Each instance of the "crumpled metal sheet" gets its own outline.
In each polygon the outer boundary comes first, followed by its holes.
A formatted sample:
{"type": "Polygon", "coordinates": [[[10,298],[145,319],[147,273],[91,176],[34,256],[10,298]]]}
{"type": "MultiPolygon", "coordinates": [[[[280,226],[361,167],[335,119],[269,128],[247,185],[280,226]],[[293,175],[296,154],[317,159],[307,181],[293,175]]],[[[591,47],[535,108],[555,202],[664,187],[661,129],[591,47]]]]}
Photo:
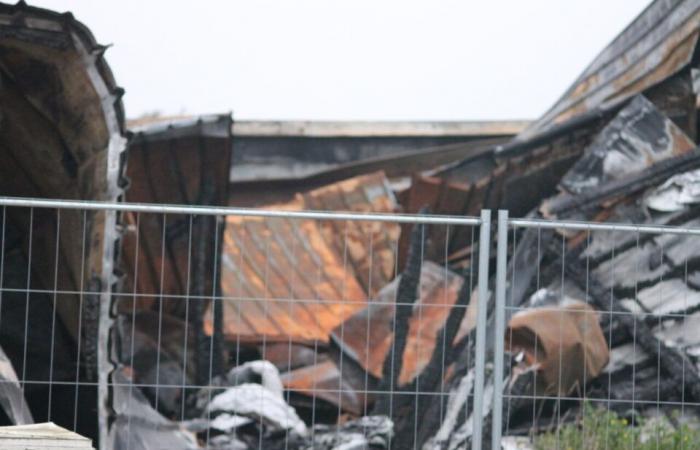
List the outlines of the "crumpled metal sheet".
{"type": "Polygon", "coordinates": [[[631,173],[638,172],[659,161],[691,151],[695,146],[691,139],[653,104],[643,96],[639,95],[629,102],[596,137],[584,154],[561,180],[560,185],[569,192],[577,194],[615,179],[619,179],[631,173]]]}
{"type": "Polygon", "coordinates": [[[227,389],[223,392],[213,397],[207,407],[207,413],[213,414],[218,413],[230,413],[234,415],[248,417],[260,422],[273,431],[291,430],[302,436],[306,434],[306,424],[298,417],[294,408],[286,404],[281,392],[277,393],[259,384],[251,383],[245,383],[227,389]]]}
{"type": "MultiPolygon", "coordinates": [[[[462,277],[437,264],[427,261],[422,264],[421,277],[419,285],[419,298],[414,307],[412,316],[410,320],[408,340],[404,353],[402,371],[398,381],[403,384],[411,381],[427,365],[434,350],[437,334],[444,324],[455,301],[463,281],[462,277]]],[[[338,344],[342,351],[360,364],[364,369],[377,378],[382,377],[384,359],[391,348],[394,334],[393,326],[396,291],[400,278],[399,276],[393,282],[386,286],[368,307],[358,312],[333,330],[333,340],[338,344]]],[[[474,308],[470,308],[456,337],[456,341],[465,336],[473,325],[475,317],[474,308]]]]}
{"type": "MultiPolygon", "coordinates": [[[[259,342],[264,338],[268,342],[328,342],[330,331],[353,313],[365,306],[365,301],[393,278],[396,247],[400,230],[399,225],[388,223],[268,219],[232,216],[227,219],[221,268],[224,311],[224,335],[230,341],[259,342]]],[[[382,172],[351,179],[304,194],[299,194],[294,202],[272,207],[276,209],[297,210],[304,209],[349,210],[357,212],[393,212],[396,207],[395,199],[382,172]]],[[[211,333],[211,315],[207,314],[205,329],[211,333]]]]}
{"type": "MultiPolygon", "coordinates": [[[[387,222],[383,223],[355,221],[319,221],[319,225],[324,240],[334,246],[339,254],[345,254],[348,265],[352,266],[356,279],[368,296],[373,297],[385,285],[393,279],[395,274],[396,246],[400,232],[399,224],[387,222]]],[[[392,189],[386,176],[382,171],[366,175],[355,177],[302,194],[301,206],[308,210],[331,211],[347,211],[355,213],[391,213],[397,211],[398,205],[392,189]]]]}
{"type": "Polygon", "coordinates": [[[598,321],[598,313],[586,303],[576,301],[555,307],[529,309],[518,313],[513,316],[506,331],[506,346],[511,353],[524,352],[524,369],[535,367],[538,371],[537,384],[538,395],[568,395],[578,388],[583,388],[584,380],[590,380],[600,374],[609,361],[609,353],[608,346],[598,321]]]}
{"type": "Polygon", "coordinates": [[[354,386],[350,383],[354,381],[344,373],[342,378],[340,372],[334,361],[325,361],[317,364],[301,368],[282,374],[281,378],[285,388],[289,390],[308,397],[320,399],[337,406],[344,411],[358,416],[363,414],[368,399],[364,392],[369,388],[365,386],[354,386]]]}
{"type": "Polygon", "coordinates": [[[651,191],[644,197],[644,203],[646,207],[659,212],[674,212],[687,210],[689,208],[700,203],[700,170],[695,170],[676,175],[670,178],[664,183],[651,191]]]}

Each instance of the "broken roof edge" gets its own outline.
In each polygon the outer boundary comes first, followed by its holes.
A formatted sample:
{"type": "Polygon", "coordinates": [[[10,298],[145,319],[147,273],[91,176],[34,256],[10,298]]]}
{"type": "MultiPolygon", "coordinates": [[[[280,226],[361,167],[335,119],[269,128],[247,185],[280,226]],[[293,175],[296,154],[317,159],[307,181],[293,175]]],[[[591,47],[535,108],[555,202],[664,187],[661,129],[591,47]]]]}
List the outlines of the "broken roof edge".
{"type": "Polygon", "coordinates": [[[124,94],[124,89],[116,84],[116,80],[110,67],[104,58],[104,54],[108,47],[98,43],[92,31],[83,23],[75,18],[71,12],[58,12],[46,8],[29,5],[25,0],[20,0],[15,4],[0,3],[0,15],[23,15],[33,20],[25,20],[22,26],[28,29],[35,29],[39,31],[54,33],[68,33],[79,39],[89,54],[94,57],[94,61],[98,74],[111,96],[103,101],[109,102],[116,112],[116,120],[122,134],[126,133],[126,125],[125,112],[122,98],[124,94]],[[58,25],[58,29],[51,25],[58,25]]]}
{"type": "Polygon", "coordinates": [[[526,141],[561,123],[565,123],[567,114],[574,119],[578,114],[574,111],[578,107],[584,107],[588,113],[596,108],[614,108],[640,93],[661,83],[689,66],[697,49],[698,33],[697,19],[700,15],[700,3],[696,0],[681,0],[673,2],[653,0],[634,19],[603,48],[553,104],[538,119],[533,121],[515,140],[526,141]],[[675,55],[674,51],[683,46],[686,39],[691,39],[695,34],[695,41],[687,56],[686,60],[675,55]],[[627,80],[628,85],[615,85],[612,92],[598,99],[594,98],[606,84],[615,83],[620,84],[621,80],[627,80]],[[662,70],[666,74],[660,79],[654,80],[654,70],[662,70]],[[619,60],[623,61],[613,74],[606,73],[619,60]],[[636,75],[633,68],[644,62],[644,70],[636,75]],[[640,88],[630,89],[629,83],[643,84],[640,88]],[[627,55],[636,50],[640,55],[627,55]],[[667,63],[671,66],[666,68],[662,67],[667,63]]]}
{"type": "Polygon", "coordinates": [[[202,136],[218,138],[229,138],[233,121],[232,113],[228,112],[219,114],[210,114],[198,116],[174,117],[155,118],[151,120],[147,119],[140,121],[130,121],[129,126],[130,139],[132,143],[137,143],[147,139],[149,141],[179,138],[189,136],[202,136]]]}
{"type": "Polygon", "coordinates": [[[276,187],[297,186],[301,183],[316,187],[373,172],[383,170],[388,178],[406,176],[414,172],[421,172],[426,164],[448,165],[454,162],[471,161],[474,157],[481,156],[486,152],[490,154],[497,148],[499,142],[503,142],[505,138],[491,137],[483,140],[469,140],[462,142],[429,147],[396,155],[388,155],[347,163],[328,169],[319,170],[303,176],[278,177],[253,180],[247,179],[241,180],[235,179],[232,171],[230,182],[238,186],[248,186],[265,185],[270,188],[273,182],[276,187]]]}
{"type": "Polygon", "coordinates": [[[524,130],[531,122],[527,120],[495,120],[461,121],[457,120],[439,121],[337,121],[315,120],[238,120],[233,125],[233,135],[240,137],[295,137],[318,138],[343,137],[355,138],[370,137],[469,137],[515,135],[524,130]]]}
{"type": "Polygon", "coordinates": [[[524,139],[516,137],[502,144],[489,145],[460,160],[437,166],[423,173],[429,176],[439,176],[447,171],[454,170],[472,163],[476,160],[487,158],[494,160],[519,156],[548,143],[553,140],[567,135],[583,127],[589,127],[601,126],[627,104],[624,101],[612,107],[598,107],[557,124],[530,137],[524,139]]]}

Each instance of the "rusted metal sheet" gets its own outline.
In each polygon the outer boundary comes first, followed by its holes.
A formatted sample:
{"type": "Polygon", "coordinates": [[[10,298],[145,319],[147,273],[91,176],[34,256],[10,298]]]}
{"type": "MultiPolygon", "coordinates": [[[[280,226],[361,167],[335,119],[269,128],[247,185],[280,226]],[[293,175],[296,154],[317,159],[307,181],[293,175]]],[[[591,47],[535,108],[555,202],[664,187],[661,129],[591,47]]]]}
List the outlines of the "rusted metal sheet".
{"type": "Polygon", "coordinates": [[[346,377],[342,377],[337,365],[332,361],[326,361],[298,369],[281,375],[281,379],[285,389],[295,392],[305,397],[314,398],[330,403],[342,411],[359,416],[363,414],[368,400],[366,393],[367,389],[363,386],[357,386],[351,383],[346,377]]]}
{"type": "MultiPolygon", "coordinates": [[[[266,342],[258,344],[256,349],[261,358],[273,364],[281,372],[288,372],[299,368],[313,365],[327,360],[328,356],[324,353],[317,351],[317,347],[313,345],[308,345],[286,342],[266,342]]],[[[235,355],[237,360],[241,360],[240,356],[246,355],[235,355]]]]}
{"type": "MultiPolygon", "coordinates": [[[[358,281],[369,296],[373,296],[387,283],[394,278],[394,269],[399,228],[396,224],[386,223],[350,221],[342,223],[338,221],[324,221],[319,224],[325,241],[334,243],[336,250],[346,255],[356,274],[358,281]]],[[[303,207],[308,210],[323,210],[346,211],[359,213],[378,212],[396,212],[397,202],[383,172],[373,174],[352,178],[336,184],[309,192],[302,195],[303,207]]]]}
{"type": "Polygon", "coordinates": [[[224,297],[224,333],[229,340],[258,341],[263,339],[285,341],[289,339],[302,341],[327,340],[327,331],[346,315],[364,303],[366,296],[352,269],[334,247],[323,239],[321,229],[313,222],[297,223],[285,220],[273,221],[256,218],[228,218],[226,227],[222,265],[222,290],[224,297]]]}
{"type": "MultiPolygon", "coordinates": [[[[400,229],[397,224],[368,222],[320,222],[309,220],[267,219],[251,217],[228,217],[226,225],[222,263],[222,289],[224,300],[224,332],[227,340],[249,342],[269,341],[328,342],[330,331],[354,312],[364,307],[366,300],[393,278],[396,246],[400,229]]],[[[304,194],[297,195],[294,201],[285,205],[276,205],[275,209],[324,209],[372,212],[392,212],[397,206],[383,173],[358,177],[304,194]]]]}
{"type": "Polygon", "coordinates": [[[599,323],[598,313],[590,306],[582,302],[574,302],[569,304],[559,306],[555,309],[549,308],[533,309],[522,311],[513,316],[506,331],[507,350],[516,353],[523,351],[525,355],[523,369],[535,368],[539,373],[536,395],[569,395],[575,389],[585,389],[585,382],[598,376],[609,361],[608,346],[599,323]]]}
{"type": "Polygon", "coordinates": [[[552,108],[523,132],[518,138],[525,140],[551,127],[598,108],[610,108],[681,71],[690,63],[697,45],[700,22],[700,0],[679,0],[675,1],[654,1],[607,47],[601,52],[552,108]]]}
{"type": "MultiPolygon", "coordinates": [[[[457,297],[460,288],[464,280],[444,267],[428,261],[423,263],[419,288],[419,298],[414,307],[412,316],[409,323],[409,332],[399,381],[402,385],[409,382],[427,365],[435,348],[436,335],[442,328],[457,297]]],[[[333,330],[333,339],[345,354],[352,358],[365,370],[378,379],[382,378],[383,364],[393,342],[395,302],[396,291],[400,277],[380,291],[377,299],[345,321],[333,330]]],[[[462,324],[455,341],[464,337],[473,325],[475,317],[472,307],[462,324]]]]}
{"type": "MultiPolygon", "coordinates": [[[[222,115],[153,123],[133,129],[129,149],[129,161],[127,174],[131,181],[125,200],[132,202],[208,205],[223,205],[227,204],[228,180],[228,166],[232,151],[230,135],[231,119],[229,115],[222,115]]],[[[142,295],[139,299],[139,309],[149,309],[160,296],[182,296],[192,293],[186,290],[202,290],[201,294],[212,294],[216,256],[212,235],[198,236],[198,230],[208,218],[202,217],[193,218],[175,215],[141,214],[138,218],[132,214],[125,214],[127,225],[123,248],[123,265],[126,276],[122,292],[134,292],[134,282],[138,283],[135,291],[142,295]],[[205,274],[207,287],[198,286],[194,272],[201,262],[208,267],[205,274]],[[203,244],[208,248],[202,253],[196,250],[203,244]]],[[[168,300],[164,309],[182,317],[184,313],[184,301],[168,300]]]]}
{"type": "MultiPolygon", "coordinates": [[[[189,321],[195,334],[196,383],[202,384],[223,371],[223,354],[221,332],[221,303],[216,303],[216,330],[214,340],[204,334],[204,316],[211,299],[220,294],[219,280],[222,240],[224,224],[221,218],[213,216],[194,216],[170,214],[128,214],[124,215],[127,225],[122,251],[125,278],[120,290],[123,295],[118,297],[117,309],[120,313],[131,314],[135,297],[137,310],[154,310],[162,314],[189,321]]],[[[133,130],[129,148],[128,174],[132,184],[126,194],[126,200],[132,202],[222,206],[228,202],[228,175],[232,149],[230,114],[153,123],[133,130]]]]}

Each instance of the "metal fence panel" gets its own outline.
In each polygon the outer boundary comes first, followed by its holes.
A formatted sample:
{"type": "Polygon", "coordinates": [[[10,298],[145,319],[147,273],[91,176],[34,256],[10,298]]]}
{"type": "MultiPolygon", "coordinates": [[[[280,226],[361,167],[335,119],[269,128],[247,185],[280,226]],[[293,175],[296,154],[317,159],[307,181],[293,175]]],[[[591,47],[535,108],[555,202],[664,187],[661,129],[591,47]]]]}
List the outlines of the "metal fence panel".
{"type": "MultiPolygon", "coordinates": [[[[490,216],[488,210],[479,218],[417,215],[313,212],[0,198],[3,210],[0,273],[0,343],[18,377],[5,382],[30,399],[27,405],[19,401],[14,410],[17,418],[54,421],[70,429],[88,434],[99,426],[105,448],[135,448],[140,439],[171,448],[210,444],[233,431],[249,428],[283,431],[284,444],[292,448],[295,432],[312,444],[345,432],[345,421],[367,438],[378,425],[362,417],[381,413],[391,418],[399,432],[392,437],[394,446],[417,446],[423,441],[427,422],[441,424],[450,393],[446,381],[460,349],[471,348],[475,360],[468,365],[476,380],[467,400],[477,412],[484,408],[486,321],[489,276],[490,216]],[[121,223],[122,240],[118,249],[104,249],[100,228],[109,214],[121,223]],[[98,282],[100,274],[110,270],[117,250],[123,275],[119,285],[98,282]],[[404,268],[398,264],[400,225],[412,233],[404,268]],[[272,418],[274,407],[284,414],[272,418]],[[91,413],[96,400],[99,414],[91,413]]],[[[269,435],[242,430],[247,445],[265,449],[269,435]]],[[[473,414],[471,447],[481,448],[482,414],[473,414]]]]}
{"type": "MultiPolygon", "coordinates": [[[[508,219],[507,212],[499,212],[496,286],[494,352],[494,407],[491,431],[493,449],[500,449],[506,437],[521,436],[531,445],[536,442],[539,448],[567,448],[573,432],[586,444],[613,445],[613,440],[625,433],[626,445],[640,446],[643,439],[656,443],[658,449],[670,444],[665,439],[689,439],[696,434],[691,425],[698,404],[698,368],[696,360],[700,342],[696,335],[700,297],[695,279],[700,230],[692,219],[678,218],[679,226],[634,225],[517,219],[508,219]]],[[[687,441],[682,448],[690,448],[698,442],[687,441]]]]}

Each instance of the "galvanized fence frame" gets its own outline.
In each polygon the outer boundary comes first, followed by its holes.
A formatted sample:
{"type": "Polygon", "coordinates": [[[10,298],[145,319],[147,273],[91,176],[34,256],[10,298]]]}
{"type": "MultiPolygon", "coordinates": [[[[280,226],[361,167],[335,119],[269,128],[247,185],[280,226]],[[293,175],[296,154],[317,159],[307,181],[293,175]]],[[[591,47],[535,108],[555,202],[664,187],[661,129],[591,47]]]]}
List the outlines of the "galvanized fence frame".
{"type": "Polygon", "coordinates": [[[494,388],[491,430],[491,449],[498,450],[502,448],[503,419],[502,421],[504,390],[504,366],[506,327],[512,314],[506,305],[506,295],[508,284],[507,276],[510,260],[508,256],[509,234],[510,230],[533,228],[538,229],[584,231],[589,233],[594,231],[623,232],[635,233],[639,234],[700,236],[700,228],[693,228],[681,226],[664,226],[568,221],[533,219],[511,219],[507,210],[499,210],[497,222],[497,252],[496,265],[494,319],[493,349],[493,384],[494,388]]]}
{"type": "MultiPolygon", "coordinates": [[[[296,219],[387,222],[401,224],[422,224],[468,226],[479,226],[479,246],[478,261],[476,338],[475,343],[475,379],[473,411],[482,411],[484,400],[487,356],[493,356],[493,403],[490,434],[492,449],[501,449],[502,424],[505,341],[505,331],[509,318],[509,312],[506,307],[509,231],[518,228],[558,229],[563,230],[625,232],[660,235],[664,234],[700,236],[700,229],[678,226],[663,226],[522,219],[510,219],[507,211],[498,211],[497,242],[493,335],[489,335],[488,317],[490,248],[493,241],[491,234],[491,211],[483,210],[480,217],[461,217],[418,215],[266,210],[242,208],[113,203],[0,197],[0,207],[46,208],[59,210],[68,209],[87,211],[100,211],[112,214],[123,212],[161,214],[178,214],[196,216],[229,216],[296,219]],[[493,343],[492,352],[488,352],[489,342],[493,343]]],[[[105,308],[99,319],[99,350],[102,356],[98,359],[98,405],[101,442],[101,448],[106,448],[106,426],[109,413],[107,404],[110,381],[108,377],[112,367],[106,354],[112,321],[105,308]]],[[[483,416],[477,413],[473,415],[472,449],[482,449],[483,416]]],[[[113,294],[111,283],[101,286],[100,299],[110,299],[113,294]]],[[[112,270],[112,261],[104,261],[106,270],[112,270]]]]}
{"type": "MultiPolygon", "coordinates": [[[[0,197],[0,208],[20,207],[18,208],[39,209],[95,211],[103,212],[109,217],[115,218],[117,213],[176,214],[194,216],[211,216],[224,217],[228,216],[295,219],[361,221],[384,222],[399,224],[414,224],[479,227],[479,243],[477,293],[477,320],[475,336],[475,364],[474,411],[481,411],[484,400],[485,368],[486,360],[486,328],[489,272],[489,253],[491,242],[490,230],[491,220],[490,210],[483,210],[480,217],[466,217],[396,214],[350,213],[336,212],[264,210],[244,208],[187,206],[151,204],[138,204],[4,197],[0,197]]],[[[113,298],[112,282],[100,285],[99,297],[102,304],[100,308],[98,336],[98,373],[97,384],[99,436],[101,449],[106,449],[108,440],[109,396],[110,374],[114,367],[109,358],[108,349],[113,320],[110,315],[109,307],[113,298]]],[[[481,449],[481,432],[483,419],[481,414],[474,414],[472,449],[481,449]]],[[[111,273],[114,269],[111,247],[104,257],[103,273],[111,273]]],[[[112,221],[108,220],[104,225],[106,229],[112,221]]]]}

